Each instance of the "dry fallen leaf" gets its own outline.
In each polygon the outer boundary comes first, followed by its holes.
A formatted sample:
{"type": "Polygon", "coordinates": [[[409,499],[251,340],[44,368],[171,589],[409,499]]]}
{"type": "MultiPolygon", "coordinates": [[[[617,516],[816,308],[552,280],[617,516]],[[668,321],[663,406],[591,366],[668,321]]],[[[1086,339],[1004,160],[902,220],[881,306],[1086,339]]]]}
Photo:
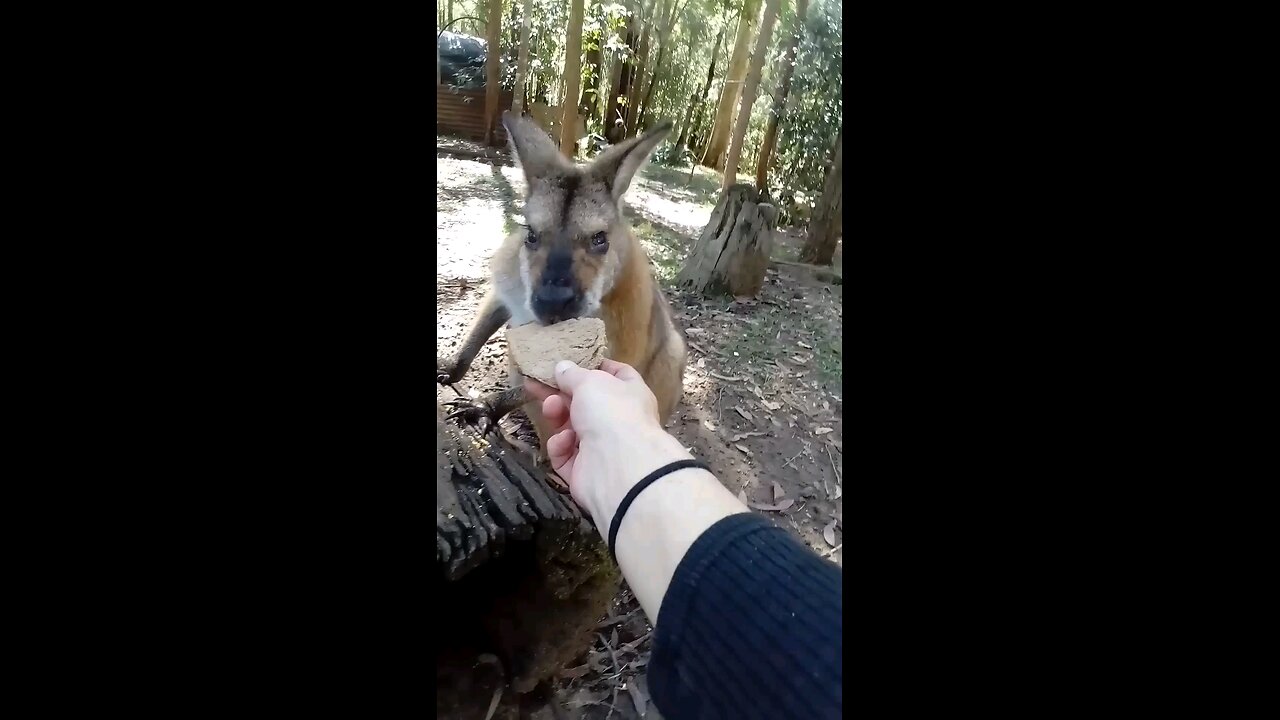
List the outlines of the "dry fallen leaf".
{"type": "Polygon", "coordinates": [[[802,341],[798,341],[798,345],[803,348],[808,349],[813,349],[813,346],[809,345],[802,341]]]}
{"type": "Polygon", "coordinates": [[[739,406],[734,406],[734,410],[741,416],[745,419],[749,420],[753,420],[752,414],[746,411],[739,406]]]}
{"type": "Polygon", "coordinates": [[[730,442],[737,442],[746,438],[762,436],[766,435],[766,433],[752,431],[754,432],[747,432],[734,435],[730,440],[730,442]]]}
{"type": "Polygon", "coordinates": [[[735,448],[747,455],[752,457],[752,454],[750,450],[741,444],[735,444],[735,448]]]}
{"type": "Polygon", "coordinates": [[[773,505],[757,503],[747,503],[753,508],[765,511],[780,511],[785,510],[792,506],[795,501],[790,498],[785,498],[779,503],[773,505]]]}
{"type": "Polygon", "coordinates": [[[647,700],[644,693],[639,687],[637,683],[634,681],[627,683],[627,689],[634,703],[638,715],[643,718],[646,713],[647,700]]]}
{"type": "Polygon", "coordinates": [[[751,504],[749,500],[746,495],[744,490],[740,490],[737,496],[740,501],[745,505],[749,505],[751,504]]]}
{"type": "Polygon", "coordinates": [[[581,688],[566,702],[566,706],[571,708],[599,704],[606,700],[611,694],[607,691],[591,692],[585,688],[581,688]]]}
{"type": "Polygon", "coordinates": [[[790,359],[792,362],[798,365],[803,365],[807,363],[807,359],[803,358],[799,356],[792,356],[790,359]]]}
{"type": "Polygon", "coordinates": [[[741,381],[743,378],[736,376],[724,376],[719,374],[714,371],[709,371],[710,376],[723,381],[732,382],[741,381]]]}
{"type": "Polygon", "coordinates": [[[558,675],[562,678],[574,679],[582,677],[592,670],[588,664],[585,664],[577,667],[562,669],[558,675]]]}
{"type": "Polygon", "coordinates": [[[819,427],[814,429],[814,434],[819,436],[833,431],[833,429],[828,427],[819,427]]]}
{"type": "Polygon", "coordinates": [[[706,333],[706,329],[694,328],[686,328],[686,334],[691,335],[702,335],[706,333]]]}
{"type": "Polygon", "coordinates": [[[703,419],[702,423],[707,429],[713,432],[717,429],[714,423],[708,419],[703,419]]]}
{"type": "Polygon", "coordinates": [[[774,481],[772,484],[773,496],[774,503],[778,503],[786,495],[785,491],[778,482],[774,481]]]}
{"type": "Polygon", "coordinates": [[[766,400],[762,400],[761,404],[769,410],[772,411],[776,411],[783,407],[781,403],[766,400]]]}
{"type": "Polygon", "coordinates": [[[832,547],[836,546],[835,533],[836,520],[833,520],[825,526],[823,530],[823,536],[828,545],[832,547]]]}

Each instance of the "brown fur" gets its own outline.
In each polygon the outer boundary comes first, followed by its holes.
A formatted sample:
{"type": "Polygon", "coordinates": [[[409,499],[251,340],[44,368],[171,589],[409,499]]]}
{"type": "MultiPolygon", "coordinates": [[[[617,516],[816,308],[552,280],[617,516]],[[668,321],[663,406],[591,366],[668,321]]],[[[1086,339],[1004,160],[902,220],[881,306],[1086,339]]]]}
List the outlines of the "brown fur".
{"type": "MultiPolygon", "coordinates": [[[[595,314],[605,322],[610,358],[634,366],[657,397],[660,423],[667,420],[681,397],[686,355],[684,342],[672,321],[668,304],[654,280],[650,260],[621,214],[620,200],[635,173],[670,129],[670,123],[612,148],[583,168],[562,157],[542,130],[526,120],[505,114],[504,120],[529,185],[524,212],[529,226],[508,236],[491,261],[492,289],[458,356],[438,363],[438,378],[456,383],[482,345],[502,323],[548,322],[595,314]],[[573,300],[563,307],[535,304],[535,297],[557,278],[563,288],[572,288],[573,300]]],[[[527,399],[519,390],[523,380],[514,365],[510,365],[512,388],[486,397],[480,404],[482,413],[496,419],[527,399]]],[[[544,446],[549,432],[537,401],[524,404],[544,446]]]]}
{"type": "MultiPolygon", "coordinates": [[[[610,358],[631,365],[640,373],[658,401],[659,422],[666,423],[682,396],[687,351],[683,340],[671,320],[669,308],[654,279],[649,258],[628,229],[626,235],[635,248],[611,290],[603,296],[599,316],[605,323],[610,358]]],[[[523,406],[544,445],[551,431],[542,415],[540,403],[533,400],[523,406]]],[[[514,363],[508,363],[512,385],[522,382],[522,376],[514,363]]],[[[494,269],[498,270],[497,258],[506,254],[500,252],[495,258],[494,269]]],[[[517,235],[507,241],[523,242],[517,235]]]]}

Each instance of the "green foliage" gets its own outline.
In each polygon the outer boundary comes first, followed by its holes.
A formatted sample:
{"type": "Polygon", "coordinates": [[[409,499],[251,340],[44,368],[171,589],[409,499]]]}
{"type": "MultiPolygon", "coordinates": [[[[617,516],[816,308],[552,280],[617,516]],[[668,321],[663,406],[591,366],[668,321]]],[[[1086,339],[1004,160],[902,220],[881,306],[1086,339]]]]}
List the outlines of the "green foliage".
{"type": "MultiPolygon", "coordinates": [[[[779,20],[771,39],[762,82],[753,105],[739,171],[753,176],[765,127],[772,106],[778,71],[789,35],[798,32],[800,39],[788,102],[784,110],[769,178],[772,192],[820,194],[824,166],[843,121],[842,90],[842,6],[839,0],[810,0],[805,27],[797,29],[795,0],[783,0],[779,20]]],[[[732,47],[742,0],[672,0],[679,10],[671,37],[652,35],[647,69],[652,71],[660,39],[666,46],[645,117],[648,126],[669,119],[678,125],[669,142],[660,147],[654,158],[661,165],[688,167],[691,157],[673,146],[690,106],[691,96],[702,89],[718,32],[724,32],[713,82],[703,109],[702,124],[704,131],[715,111],[732,47]]],[[[611,82],[620,63],[633,59],[625,41],[628,19],[644,0],[588,4],[583,26],[583,53],[601,50],[601,63],[594,77],[591,64],[582,62],[583,89],[600,91],[593,117],[586,119],[589,132],[601,133],[611,82]]],[[[560,103],[569,4],[564,0],[532,0],[528,86],[531,100],[554,105],[560,103]]],[[[510,89],[514,83],[523,0],[503,0],[502,27],[503,86],[510,89]]],[[[453,16],[486,17],[486,0],[453,0],[453,16]]],[[[464,20],[452,29],[484,37],[484,25],[464,20]]],[[[657,23],[661,0],[650,0],[652,22],[657,23]]],[[[646,76],[640,97],[648,88],[646,76]]]]}
{"type": "Polygon", "coordinates": [[[842,7],[837,0],[814,0],[808,10],[808,20],[798,48],[796,64],[788,103],[781,126],[776,161],[778,174],[771,177],[772,185],[795,191],[820,192],[824,178],[822,167],[828,158],[843,121],[842,92],[842,7]]]}

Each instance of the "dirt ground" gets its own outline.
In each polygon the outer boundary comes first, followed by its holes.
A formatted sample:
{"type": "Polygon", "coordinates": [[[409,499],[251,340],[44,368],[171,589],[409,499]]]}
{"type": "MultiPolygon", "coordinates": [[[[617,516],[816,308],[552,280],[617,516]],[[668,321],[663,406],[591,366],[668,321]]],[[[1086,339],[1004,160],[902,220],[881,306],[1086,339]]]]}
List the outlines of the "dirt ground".
{"type": "MultiPolygon", "coordinates": [[[[690,351],[683,400],[667,427],[695,456],[709,463],[722,482],[753,508],[842,566],[842,286],[818,280],[808,271],[783,264],[770,269],[763,291],[752,299],[707,298],[675,289],[671,283],[691,245],[709,218],[718,194],[719,175],[699,170],[687,186],[688,172],[650,165],[637,178],[627,196],[629,217],[638,238],[645,245],[690,351]]],[[[521,219],[524,183],[519,169],[492,159],[473,159],[437,152],[437,254],[438,352],[442,357],[456,350],[486,290],[487,261],[506,233],[521,219]]],[[[557,689],[558,702],[575,718],[658,717],[649,703],[644,673],[652,630],[625,587],[609,616],[602,619],[596,643],[578,665],[565,669],[557,689]]],[[[502,388],[506,384],[505,337],[501,330],[484,348],[457,389],[474,397],[502,388]]],[[[802,234],[789,231],[777,235],[774,258],[795,259],[802,234]]],[[[503,429],[527,442],[537,443],[522,416],[504,420],[503,429]]],[[[452,389],[436,386],[439,400],[455,397],[452,389]]]]}

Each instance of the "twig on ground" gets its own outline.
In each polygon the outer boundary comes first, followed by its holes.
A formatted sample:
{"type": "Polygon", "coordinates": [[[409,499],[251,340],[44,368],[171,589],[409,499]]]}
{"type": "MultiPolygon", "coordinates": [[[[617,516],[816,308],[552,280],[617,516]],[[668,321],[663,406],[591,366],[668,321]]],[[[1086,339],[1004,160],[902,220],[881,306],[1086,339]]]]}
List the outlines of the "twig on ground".
{"type": "Polygon", "coordinates": [[[621,669],[619,665],[617,657],[611,645],[602,633],[597,633],[597,635],[608,651],[614,671],[618,671],[621,669]]]}
{"type": "MultiPolygon", "coordinates": [[[[495,689],[484,720],[491,720],[495,713],[500,702],[505,684],[505,682],[499,682],[495,689]]],[[[491,653],[486,653],[479,656],[478,662],[484,664],[490,664],[496,667],[498,672],[499,676],[505,680],[505,669],[500,659],[491,653]]]]}
{"type": "Polygon", "coordinates": [[[606,716],[605,720],[609,720],[614,712],[616,708],[616,702],[619,691],[618,687],[616,685],[613,690],[613,695],[611,701],[609,712],[606,716]]]}
{"type": "Polygon", "coordinates": [[[641,611],[639,607],[626,614],[607,619],[597,624],[596,628],[597,630],[606,629],[610,626],[624,622],[629,619],[637,613],[641,611]]]}
{"type": "Polygon", "coordinates": [[[829,447],[824,447],[824,449],[828,455],[831,466],[836,475],[838,483],[842,486],[842,479],[840,471],[837,468],[835,464],[832,456],[829,447]]]}
{"type": "Polygon", "coordinates": [[[803,449],[791,458],[784,463],[783,467],[784,469],[790,465],[797,458],[804,453],[803,449]]]}
{"type": "Polygon", "coordinates": [[[486,715],[484,720],[491,720],[493,717],[497,709],[501,699],[503,691],[503,685],[498,685],[495,689],[486,715]]]}
{"type": "Polygon", "coordinates": [[[833,554],[841,549],[844,543],[840,543],[834,547],[820,554],[819,556],[824,558],[833,554]]]}

